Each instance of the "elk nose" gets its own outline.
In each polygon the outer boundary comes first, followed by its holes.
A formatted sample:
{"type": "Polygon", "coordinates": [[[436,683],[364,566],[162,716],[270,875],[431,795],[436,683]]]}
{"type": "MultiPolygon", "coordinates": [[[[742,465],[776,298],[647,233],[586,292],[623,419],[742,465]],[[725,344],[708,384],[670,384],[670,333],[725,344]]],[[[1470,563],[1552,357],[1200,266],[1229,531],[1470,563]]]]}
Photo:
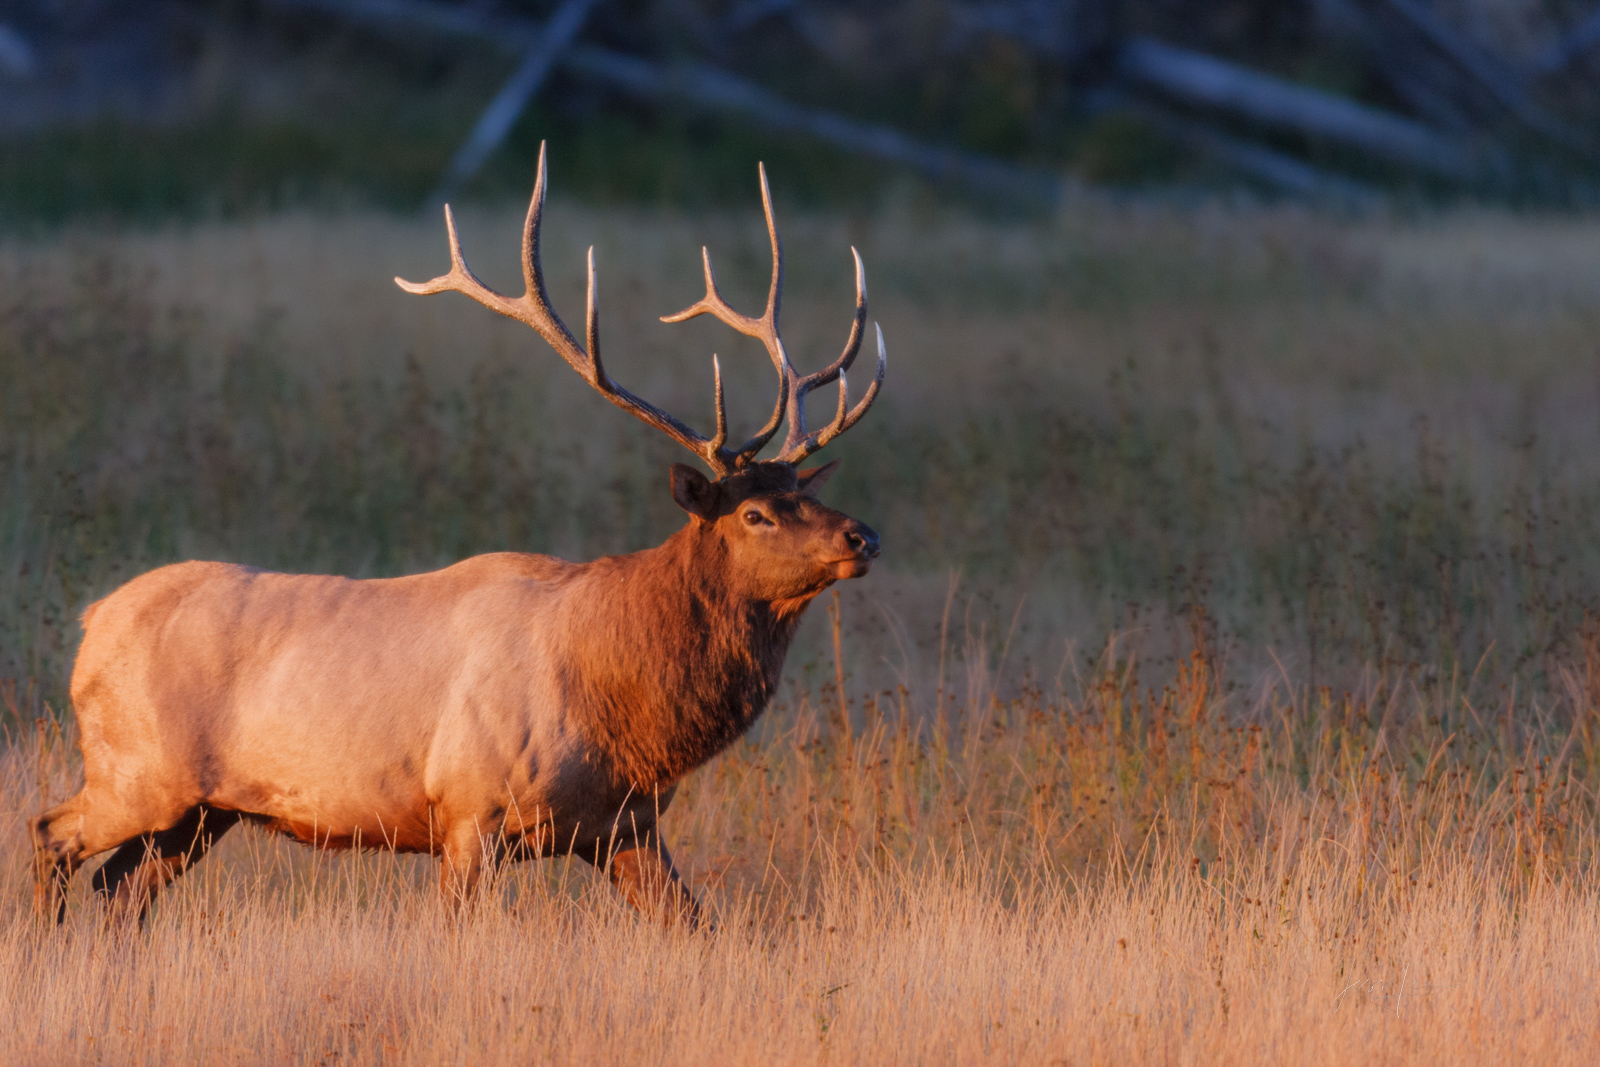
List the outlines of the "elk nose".
{"type": "Polygon", "coordinates": [[[846,540],[852,552],[858,556],[871,559],[878,556],[880,551],[879,538],[875,531],[861,523],[855,523],[846,533],[846,540]]]}

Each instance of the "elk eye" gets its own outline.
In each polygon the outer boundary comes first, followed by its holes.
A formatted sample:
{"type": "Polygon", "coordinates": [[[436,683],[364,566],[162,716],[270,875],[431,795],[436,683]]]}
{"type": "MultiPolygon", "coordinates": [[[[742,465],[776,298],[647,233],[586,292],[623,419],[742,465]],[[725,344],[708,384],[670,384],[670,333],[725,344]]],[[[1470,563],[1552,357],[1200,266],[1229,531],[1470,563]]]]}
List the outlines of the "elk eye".
{"type": "Polygon", "coordinates": [[[767,521],[762,513],[758,510],[754,509],[749,509],[743,515],[743,519],[748,525],[755,526],[760,525],[767,521]]]}

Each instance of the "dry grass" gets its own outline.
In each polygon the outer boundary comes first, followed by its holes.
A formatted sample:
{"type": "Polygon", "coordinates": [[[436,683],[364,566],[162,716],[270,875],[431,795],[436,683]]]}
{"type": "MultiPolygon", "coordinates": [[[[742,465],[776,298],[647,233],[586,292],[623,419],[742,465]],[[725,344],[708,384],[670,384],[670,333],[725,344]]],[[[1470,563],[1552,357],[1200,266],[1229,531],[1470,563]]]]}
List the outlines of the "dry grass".
{"type": "MultiPolygon", "coordinates": [[[[1009,227],[954,218],[792,219],[788,335],[807,364],[841,340],[849,298],[844,244],[861,245],[892,352],[888,396],[850,443],[834,500],[885,532],[885,567],[842,591],[846,715],[838,709],[826,611],[811,613],[781,706],[755,734],[691,778],[664,825],[721,927],[716,937],[670,936],[638,921],[579,863],[516,868],[466,923],[438,910],[428,863],[378,854],[327,857],[243,830],[162,901],[147,933],[107,932],[80,898],[64,931],[44,934],[28,921],[24,816],[75,788],[74,753],[54,722],[83,602],[150,564],[195,555],[351,573],[394,573],[502,546],[586,556],[648,545],[677,522],[661,481],[672,451],[593,399],[547,351],[462,301],[405,299],[386,277],[429,275],[443,257],[434,223],[301,218],[183,232],[67,238],[0,250],[0,680],[13,740],[0,757],[0,989],[14,1010],[0,1053],[8,1062],[1145,1062],[1591,1062],[1600,1043],[1596,785],[1600,780],[1600,560],[1595,338],[1600,322],[1600,246],[1592,225],[1468,217],[1343,227],[1295,214],[1084,208],[1047,225],[1009,227]]],[[[712,348],[740,368],[731,402],[752,413],[767,395],[758,360],[716,330],[652,324],[697,296],[693,248],[708,239],[730,290],[753,298],[762,268],[751,218],[595,214],[556,204],[547,254],[561,307],[576,308],[580,245],[598,243],[613,373],[646,394],[704,419],[712,348]]],[[[468,219],[468,254],[494,280],[512,274],[513,215],[468,219]]]]}
{"type": "MultiPolygon", "coordinates": [[[[1548,753],[1541,735],[1481,735],[1444,705],[1418,706],[1378,680],[1349,707],[1297,707],[1277,692],[1259,707],[1265,723],[1233,726],[1198,660],[1153,706],[1140,706],[1130,672],[1108,672],[1076,699],[1028,697],[963,716],[961,728],[918,730],[870,705],[855,739],[820,728],[809,704],[786,728],[740,746],[694,778],[667,822],[691,876],[718,917],[715,937],[675,936],[637,920],[580,864],[553,863],[510,871],[471,920],[454,923],[435,900],[426,863],[380,855],[328,858],[248,830],[232,839],[164,903],[146,934],[102,930],[97,912],[79,900],[67,929],[45,933],[28,922],[21,826],[8,817],[0,954],[6,1002],[29,1006],[0,1040],[4,1060],[174,1062],[949,1062],[1589,1063],[1600,1040],[1600,886],[1596,886],[1590,727],[1563,753],[1548,753]]],[[[58,740],[17,745],[7,754],[5,810],[26,809],[72,780],[58,740]]]]}

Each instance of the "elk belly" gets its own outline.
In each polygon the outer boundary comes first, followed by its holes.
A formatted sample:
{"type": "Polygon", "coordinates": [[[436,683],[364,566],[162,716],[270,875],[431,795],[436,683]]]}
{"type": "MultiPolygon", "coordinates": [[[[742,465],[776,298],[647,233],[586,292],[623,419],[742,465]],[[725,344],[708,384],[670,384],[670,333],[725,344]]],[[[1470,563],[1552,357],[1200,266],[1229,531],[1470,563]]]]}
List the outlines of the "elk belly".
{"type": "Polygon", "coordinates": [[[171,639],[195,648],[204,644],[200,630],[226,646],[228,685],[219,693],[179,681],[183,699],[166,702],[168,713],[202,728],[190,732],[205,739],[192,760],[206,768],[206,801],[217,806],[245,812],[308,843],[431,851],[438,835],[425,782],[430,748],[434,744],[461,654],[429,593],[428,583],[417,578],[362,582],[334,578],[257,573],[237,582],[213,581],[193,595],[167,629],[171,639]]]}

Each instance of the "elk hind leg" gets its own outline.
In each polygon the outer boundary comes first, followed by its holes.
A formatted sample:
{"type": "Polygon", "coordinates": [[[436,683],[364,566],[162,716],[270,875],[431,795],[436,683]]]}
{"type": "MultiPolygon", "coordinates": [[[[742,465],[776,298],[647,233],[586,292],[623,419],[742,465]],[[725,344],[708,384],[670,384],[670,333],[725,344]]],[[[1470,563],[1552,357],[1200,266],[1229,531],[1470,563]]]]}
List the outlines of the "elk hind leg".
{"type": "Polygon", "coordinates": [[[141,835],[123,843],[94,875],[92,884],[95,893],[107,906],[108,921],[133,918],[142,924],[157,894],[203,857],[213,844],[241,819],[238,813],[198,805],[188,811],[171,828],[141,835]]]}
{"type": "Polygon", "coordinates": [[[113,801],[97,802],[86,787],[81,793],[30,820],[29,829],[34,850],[35,910],[41,917],[59,924],[65,920],[66,891],[73,876],[85,860],[140,834],[146,828],[118,815],[123,809],[113,801]]]}
{"type": "Polygon", "coordinates": [[[36,817],[29,824],[35,880],[34,905],[36,914],[59,925],[66,918],[66,891],[73,876],[86,855],[80,828],[72,825],[79,821],[82,794],[36,817]]]}

